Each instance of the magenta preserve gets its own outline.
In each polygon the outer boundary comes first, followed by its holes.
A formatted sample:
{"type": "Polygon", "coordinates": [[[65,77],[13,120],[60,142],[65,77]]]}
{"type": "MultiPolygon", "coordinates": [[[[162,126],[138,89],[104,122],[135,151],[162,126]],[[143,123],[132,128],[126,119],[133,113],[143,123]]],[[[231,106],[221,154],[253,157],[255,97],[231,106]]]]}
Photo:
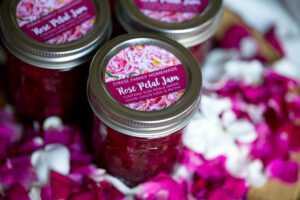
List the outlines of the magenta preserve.
{"type": "Polygon", "coordinates": [[[124,181],[128,185],[133,186],[146,180],[161,172],[172,173],[177,162],[179,161],[183,147],[182,140],[183,129],[164,137],[153,139],[142,138],[130,136],[124,134],[111,128],[103,123],[95,116],[94,124],[93,143],[96,162],[102,167],[108,170],[110,173],[124,181]]]}
{"type": "Polygon", "coordinates": [[[35,120],[41,122],[46,118],[50,116],[58,116],[67,121],[72,121],[77,119],[73,118],[81,113],[85,108],[82,103],[86,104],[85,96],[84,92],[88,74],[89,63],[82,64],[73,68],[65,70],[54,70],[37,67],[24,62],[10,54],[8,66],[9,74],[10,93],[14,101],[15,108],[23,120],[24,119],[31,121],[35,120]]]}
{"type": "Polygon", "coordinates": [[[154,176],[160,172],[172,173],[182,151],[182,136],[185,127],[193,115],[197,111],[200,100],[201,84],[201,75],[199,64],[189,51],[177,42],[162,36],[143,33],[145,34],[130,34],[119,37],[113,40],[98,51],[93,60],[91,67],[88,84],[88,95],[90,105],[94,112],[94,122],[93,141],[95,162],[100,166],[105,168],[110,173],[122,179],[126,184],[133,186],[154,176]]]}

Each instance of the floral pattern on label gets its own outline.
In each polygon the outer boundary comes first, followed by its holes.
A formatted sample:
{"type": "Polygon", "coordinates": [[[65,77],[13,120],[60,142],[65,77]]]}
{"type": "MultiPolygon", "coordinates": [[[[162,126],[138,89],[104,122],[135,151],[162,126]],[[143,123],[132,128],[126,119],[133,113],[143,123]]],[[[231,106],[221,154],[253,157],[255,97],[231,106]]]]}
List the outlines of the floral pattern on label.
{"type": "Polygon", "coordinates": [[[191,20],[192,19],[198,16],[207,7],[208,1],[209,0],[169,0],[171,1],[165,0],[135,0],[136,4],[143,14],[144,14],[148,17],[154,19],[158,21],[169,23],[180,23],[191,20]]]}
{"type": "Polygon", "coordinates": [[[117,53],[109,62],[106,68],[105,77],[106,86],[113,97],[119,102],[132,109],[143,111],[155,111],[164,109],[176,103],[184,94],[186,85],[186,73],[184,68],[178,58],[167,50],[153,45],[139,45],[135,46],[131,46],[124,49],[117,53]]]}
{"type": "Polygon", "coordinates": [[[157,11],[145,9],[141,9],[142,13],[148,17],[154,19],[158,21],[169,23],[180,23],[191,20],[192,19],[198,16],[198,14],[191,12],[183,12],[165,11],[157,11]]]}
{"type": "Polygon", "coordinates": [[[16,11],[17,22],[20,28],[28,35],[32,38],[41,42],[52,44],[59,44],[68,43],[76,40],[86,35],[92,28],[95,22],[95,12],[93,4],[90,0],[20,0],[17,6],[16,11]]]}

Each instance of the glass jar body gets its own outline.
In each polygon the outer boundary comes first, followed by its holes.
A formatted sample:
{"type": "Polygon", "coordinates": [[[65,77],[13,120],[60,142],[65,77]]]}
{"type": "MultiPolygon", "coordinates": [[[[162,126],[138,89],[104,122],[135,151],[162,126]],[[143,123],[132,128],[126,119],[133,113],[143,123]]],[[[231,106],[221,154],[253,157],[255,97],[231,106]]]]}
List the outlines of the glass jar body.
{"type": "Polygon", "coordinates": [[[67,122],[73,122],[82,111],[87,112],[88,107],[88,103],[85,95],[86,83],[88,75],[89,63],[85,63],[79,66],[63,69],[48,69],[35,66],[25,62],[16,57],[12,54],[9,54],[8,65],[8,70],[10,98],[18,114],[22,120],[30,122],[33,121],[43,122],[43,120],[50,116],[58,116],[67,122]]]}
{"type": "Polygon", "coordinates": [[[183,147],[182,140],[182,136],[184,129],[182,129],[165,137],[153,139],[141,138],[126,135],[115,130],[102,123],[95,115],[94,117],[93,136],[94,156],[95,162],[100,166],[106,169],[108,172],[124,181],[128,186],[134,186],[152,177],[161,172],[172,173],[177,162],[180,158],[183,147]]]}
{"type": "Polygon", "coordinates": [[[199,63],[200,66],[202,67],[205,61],[205,59],[209,51],[212,47],[212,39],[209,39],[201,43],[188,48],[190,51],[192,53],[199,63]]]}

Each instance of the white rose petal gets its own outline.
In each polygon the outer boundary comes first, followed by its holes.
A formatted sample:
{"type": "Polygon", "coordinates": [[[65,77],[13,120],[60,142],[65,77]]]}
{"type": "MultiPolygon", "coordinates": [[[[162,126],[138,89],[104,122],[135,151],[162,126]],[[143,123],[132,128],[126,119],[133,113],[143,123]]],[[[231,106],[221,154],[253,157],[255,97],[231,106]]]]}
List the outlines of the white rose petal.
{"type": "Polygon", "coordinates": [[[245,110],[249,115],[251,119],[254,122],[259,123],[257,122],[262,122],[263,120],[264,107],[266,106],[263,105],[259,106],[248,104],[245,108],[245,110]]]}
{"type": "Polygon", "coordinates": [[[227,157],[225,165],[227,170],[234,176],[240,178],[246,178],[247,176],[247,171],[246,167],[248,162],[248,158],[247,158],[249,150],[246,148],[239,148],[239,150],[233,152],[227,157]]]}
{"type": "Polygon", "coordinates": [[[243,120],[236,120],[226,127],[228,133],[232,135],[237,141],[244,143],[250,143],[256,140],[257,136],[257,134],[253,125],[247,120],[241,119],[243,120]]]}
{"type": "Polygon", "coordinates": [[[120,180],[117,178],[107,174],[104,174],[104,175],[97,177],[91,177],[94,181],[99,182],[104,181],[104,180],[109,182],[110,183],[117,189],[122,193],[125,195],[131,195],[135,193],[135,190],[130,188],[126,185],[120,180]]]}
{"type": "Polygon", "coordinates": [[[221,155],[228,155],[233,151],[237,150],[236,146],[232,137],[228,134],[226,134],[220,125],[215,123],[211,120],[209,120],[203,117],[197,120],[193,120],[187,127],[185,135],[184,133],[183,141],[186,146],[195,152],[200,153],[204,155],[206,159],[213,159],[221,155]]]}
{"type": "Polygon", "coordinates": [[[247,180],[248,184],[254,187],[261,187],[266,183],[268,179],[267,175],[263,172],[263,165],[262,161],[258,160],[254,160],[256,161],[252,161],[247,167],[247,171],[248,173],[247,180]]]}
{"type": "Polygon", "coordinates": [[[203,95],[201,101],[200,109],[203,116],[213,118],[219,118],[219,115],[225,111],[230,109],[232,108],[232,104],[230,99],[228,98],[219,98],[212,96],[203,95]]]}
{"type": "Polygon", "coordinates": [[[241,79],[245,80],[247,84],[252,84],[256,83],[260,81],[264,72],[264,68],[261,62],[257,61],[258,60],[250,61],[233,60],[228,62],[225,65],[226,76],[229,78],[237,79],[241,79]]]}
{"type": "Polygon", "coordinates": [[[176,170],[172,176],[175,180],[180,180],[180,178],[190,179],[192,175],[192,173],[189,173],[187,169],[184,165],[180,165],[176,170]]]}
{"type": "Polygon", "coordinates": [[[61,119],[60,118],[56,116],[51,116],[53,117],[49,117],[44,121],[43,126],[43,130],[46,130],[51,128],[60,129],[63,127],[63,123],[61,119]]]}
{"type": "Polygon", "coordinates": [[[222,122],[224,126],[230,125],[231,123],[235,122],[236,118],[237,120],[235,113],[231,110],[228,110],[224,111],[224,112],[222,116],[222,122]]]}
{"type": "Polygon", "coordinates": [[[32,187],[29,193],[29,196],[31,200],[41,200],[41,196],[40,195],[41,191],[40,188],[34,187],[32,187]]]}
{"type": "Polygon", "coordinates": [[[224,63],[225,63],[230,60],[239,58],[238,57],[238,53],[236,50],[220,49],[216,49],[211,51],[208,55],[206,59],[206,61],[202,69],[203,77],[203,86],[204,88],[217,89],[221,87],[226,83],[226,79],[224,76],[225,71],[224,68],[224,63]]]}
{"type": "Polygon", "coordinates": [[[257,54],[259,49],[258,45],[256,41],[253,37],[247,37],[243,38],[240,42],[240,48],[241,56],[244,58],[252,58],[257,54]]]}
{"type": "Polygon", "coordinates": [[[300,68],[286,59],[281,59],[281,60],[276,62],[273,66],[276,72],[285,76],[289,77],[293,79],[300,80],[300,68]]]}
{"type": "Polygon", "coordinates": [[[64,146],[59,144],[51,144],[46,146],[44,150],[39,150],[33,153],[31,157],[31,162],[34,168],[36,173],[39,180],[42,184],[47,184],[49,179],[49,173],[52,169],[53,170],[59,173],[66,175],[69,173],[70,169],[70,153],[68,149],[64,146]]]}

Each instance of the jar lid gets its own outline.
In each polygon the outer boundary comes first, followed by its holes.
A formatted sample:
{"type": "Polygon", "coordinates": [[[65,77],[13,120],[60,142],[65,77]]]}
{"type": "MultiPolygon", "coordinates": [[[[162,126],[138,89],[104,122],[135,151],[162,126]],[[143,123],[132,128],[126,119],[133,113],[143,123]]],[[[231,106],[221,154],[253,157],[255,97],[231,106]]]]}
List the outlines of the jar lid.
{"type": "MultiPolygon", "coordinates": [[[[129,32],[135,32],[144,31],[164,35],[173,39],[180,43],[186,47],[191,47],[197,45],[210,38],[216,32],[219,25],[222,14],[222,0],[202,0],[190,1],[188,2],[198,3],[200,6],[198,10],[193,6],[183,6],[187,1],[170,1],[173,3],[166,6],[168,1],[161,1],[165,3],[156,3],[159,1],[130,0],[126,1],[122,0],[116,0],[116,11],[117,17],[121,25],[129,32]],[[186,10],[190,10],[197,13],[194,17],[189,20],[184,19],[177,23],[170,23],[156,19],[148,14],[142,11],[141,6],[145,5],[146,9],[148,4],[153,6],[155,12],[160,12],[159,9],[171,9],[174,15],[174,9],[186,10]],[[179,6],[174,6],[175,2],[179,2],[179,6]],[[199,4],[205,4],[205,7],[204,7],[199,4]]],[[[182,16],[188,14],[189,16],[191,12],[178,12],[182,16]]],[[[163,19],[164,15],[159,15],[158,18],[163,19]]]]}
{"type": "Polygon", "coordinates": [[[202,78],[199,64],[189,51],[177,42],[163,36],[146,33],[131,33],[114,39],[102,47],[97,53],[93,59],[91,65],[88,83],[88,97],[91,108],[101,121],[110,127],[122,133],[132,136],[146,138],[156,138],[166,136],[179,130],[186,126],[195,112],[197,112],[200,101],[200,96],[202,84],[202,78]]]}
{"type": "Polygon", "coordinates": [[[92,53],[97,47],[105,42],[109,39],[111,32],[111,24],[108,0],[46,0],[42,1],[32,0],[11,0],[2,2],[0,16],[0,34],[3,42],[10,52],[20,59],[29,64],[44,68],[55,69],[63,69],[79,65],[91,59],[93,55],[92,53]]]}

